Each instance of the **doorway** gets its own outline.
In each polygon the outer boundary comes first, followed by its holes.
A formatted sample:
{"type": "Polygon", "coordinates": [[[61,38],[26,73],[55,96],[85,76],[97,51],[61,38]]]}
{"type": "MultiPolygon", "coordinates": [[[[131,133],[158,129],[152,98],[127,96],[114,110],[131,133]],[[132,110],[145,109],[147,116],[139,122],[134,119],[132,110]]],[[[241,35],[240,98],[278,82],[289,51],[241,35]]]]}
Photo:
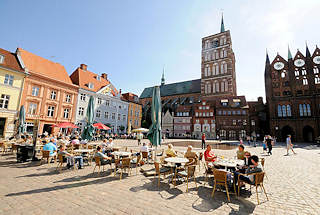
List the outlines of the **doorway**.
{"type": "Polygon", "coordinates": [[[47,132],[49,136],[52,132],[52,126],[51,128],[52,124],[44,124],[43,129],[43,133],[47,132]]]}
{"type": "Polygon", "coordinates": [[[6,118],[0,118],[0,137],[3,137],[4,136],[4,132],[5,128],[6,118]]]}
{"type": "Polygon", "coordinates": [[[305,126],[303,129],[303,138],[305,142],[313,142],[314,140],[314,131],[312,127],[310,126],[305,126]]]}
{"type": "Polygon", "coordinates": [[[293,141],[294,134],[293,130],[290,126],[286,125],[288,126],[284,126],[281,130],[281,141],[286,141],[287,136],[290,135],[291,135],[293,141]]]}

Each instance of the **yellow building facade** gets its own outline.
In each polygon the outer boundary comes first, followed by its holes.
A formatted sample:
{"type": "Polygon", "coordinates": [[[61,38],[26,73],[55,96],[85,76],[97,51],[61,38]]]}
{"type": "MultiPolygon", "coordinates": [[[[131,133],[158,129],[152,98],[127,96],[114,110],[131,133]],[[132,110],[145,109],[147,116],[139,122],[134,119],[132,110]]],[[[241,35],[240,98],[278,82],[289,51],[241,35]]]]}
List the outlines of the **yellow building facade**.
{"type": "Polygon", "coordinates": [[[128,115],[128,127],[130,123],[131,124],[131,128],[139,128],[141,127],[142,111],[142,106],[139,104],[131,102],[129,102],[128,115]]]}
{"type": "Polygon", "coordinates": [[[5,50],[0,49],[0,138],[8,138],[14,135],[15,129],[15,122],[18,118],[18,112],[20,108],[20,102],[25,78],[26,74],[21,67],[15,54],[5,50]]]}

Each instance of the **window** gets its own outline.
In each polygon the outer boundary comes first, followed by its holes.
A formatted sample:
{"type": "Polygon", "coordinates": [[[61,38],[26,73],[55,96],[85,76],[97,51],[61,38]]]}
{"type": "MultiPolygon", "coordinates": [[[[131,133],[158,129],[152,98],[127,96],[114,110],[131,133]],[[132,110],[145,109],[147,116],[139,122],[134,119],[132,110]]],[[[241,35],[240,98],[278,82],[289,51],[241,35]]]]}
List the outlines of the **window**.
{"type": "Polygon", "coordinates": [[[215,56],[216,54],[215,58],[218,59],[219,59],[219,52],[215,52],[215,56]]]}
{"type": "Polygon", "coordinates": [[[80,100],[82,101],[86,101],[86,94],[82,93],[80,95],[80,100]]]}
{"type": "Polygon", "coordinates": [[[224,57],[227,57],[227,50],[224,50],[224,57]]]}
{"type": "Polygon", "coordinates": [[[219,110],[218,113],[218,115],[221,115],[222,113],[223,112],[219,110]]]}
{"type": "Polygon", "coordinates": [[[88,87],[89,89],[93,89],[94,88],[94,84],[92,83],[88,83],[88,87]]]}
{"type": "Polygon", "coordinates": [[[308,85],[308,81],[305,76],[303,79],[303,85],[308,85]]]}
{"type": "Polygon", "coordinates": [[[282,116],[285,117],[287,116],[286,107],[286,105],[282,105],[282,116]]]}
{"type": "Polygon", "coordinates": [[[223,58],[224,54],[223,55],[223,50],[220,50],[220,58],[223,58]]]}
{"type": "Polygon", "coordinates": [[[228,111],[228,115],[231,115],[231,111],[228,111]]]}
{"type": "Polygon", "coordinates": [[[254,126],[255,126],[255,120],[251,120],[251,125],[254,126]]]}
{"type": "Polygon", "coordinates": [[[315,84],[320,84],[320,79],[317,75],[315,78],[315,84]]]}
{"type": "Polygon", "coordinates": [[[39,87],[33,86],[32,89],[32,96],[38,96],[39,94],[39,87]]]}
{"type": "Polygon", "coordinates": [[[295,72],[295,76],[299,76],[299,70],[296,70],[295,72]]]}
{"type": "Polygon", "coordinates": [[[211,92],[211,84],[209,83],[207,83],[207,93],[210,94],[211,92]]]}
{"type": "Polygon", "coordinates": [[[72,95],[68,94],[66,96],[66,102],[69,103],[71,102],[71,96],[72,95]]]}
{"type": "Polygon", "coordinates": [[[112,113],[112,119],[115,119],[115,113],[112,113]]]}
{"type": "Polygon", "coordinates": [[[33,115],[36,114],[37,110],[37,104],[33,103],[29,103],[28,115],[29,114],[33,115]]]}
{"type": "Polygon", "coordinates": [[[225,62],[224,67],[224,73],[227,73],[227,64],[225,62]]]}
{"type": "Polygon", "coordinates": [[[225,37],[224,36],[223,44],[225,45],[227,42],[227,38],[225,37]]]}
{"type": "Polygon", "coordinates": [[[220,73],[223,74],[224,72],[224,66],[223,62],[220,66],[220,73]]]}
{"type": "Polygon", "coordinates": [[[102,99],[100,98],[98,98],[97,103],[100,104],[102,103],[102,99]]]}
{"type": "Polygon", "coordinates": [[[225,87],[224,86],[224,85],[225,84],[223,80],[221,83],[221,92],[224,92],[225,87]]]}
{"type": "Polygon", "coordinates": [[[302,69],[301,73],[302,71],[302,75],[306,75],[307,74],[305,69],[302,69]]]}
{"type": "Polygon", "coordinates": [[[210,76],[211,76],[211,69],[209,65],[207,68],[207,75],[210,76]]]}
{"type": "Polygon", "coordinates": [[[282,117],[282,109],[281,105],[278,105],[278,117],[282,117]]]}
{"type": "Polygon", "coordinates": [[[213,116],[213,112],[210,112],[210,116],[213,116]]]}
{"type": "Polygon", "coordinates": [[[237,115],[240,115],[241,113],[241,111],[239,109],[237,112],[237,115]]]}
{"type": "Polygon", "coordinates": [[[49,117],[53,117],[54,116],[54,112],[55,108],[54,106],[48,106],[48,110],[47,115],[49,117]]]}
{"type": "Polygon", "coordinates": [[[288,117],[292,116],[291,111],[291,106],[289,105],[287,105],[287,115],[288,117]]]}
{"type": "Polygon", "coordinates": [[[242,115],[246,115],[246,111],[244,109],[242,112],[242,115]]]}
{"type": "Polygon", "coordinates": [[[13,84],[14,76],[12,75],[6,74],[5,77],[4,84],[12,86],[13,84]]]}
{"type": "Polygon", "coordinates": [[[110,106],[110,101],[108,100],[106,100],[106,106],[110,106]]]}
{"type": "Polygon", "coordinates": [[[0,108],[3,108],[8,109],[8,105],[10,97],[9,95],[2,94],[0,100],[0,108]]]}
{"type": "Polygon", "coordinates": [[[223,115],[226,115],[226,111],[223,111],[223,115]]]}
{"type": "Polygon", "coordinates": [[[51,91],[50,97],[50,99],[55,100],[56,100],[56,95],[57,95],[56,91],[51,91]]]}
{"type": "Polygon", "coordinates": [[[233,120],[233,123],[231,124],[236,125],[236,120],[233,120]]]}
{"type": "Polygon", "coordinates": [[[127,120],[126,119],[126,115],[123,115],[123,121],[127,120]]]}
{"type": "Polygon", "coordinates": [[[314,74],[318,74],[319,72],[319,71],[318,67],[315,66],[313,70],[314,72],[314,74]]]}
{"type": "Polygon", "coordinates": [[[79,107],[78,114],[78,115],[83,116],[84,114],[84,108],[83,107],[79,107]]]}
{"type": "Polygon", "coordinates": [[[219,92],[219,82],[215,82],[215,88],[216,92],[219,92]]]}
{"type": "Polygon", "coordinates": [[[311,109],[310,104],[299,104],[299,110],[300,116],[311,116],[311,109]]]}
{"type": "Polygon", "coordinates": [[[243,125],[247,125],[247,121],[245,120],[243,120],[243,125]]]}
{"type": "Polygon", "coordinates": [[[215,72],[217,76],[219,73],[219,65],[217,63],[215,66],[215,72]]]}
{"type": "Polygon", "coordinates": [[[104,115],[104,116],[107,120],[109,117],[109,112],[105,112],[104,115]]]}
{"type": "Polygon", "coordinates": [[[222,106],[228,106],[228,102],[222,102],[222,104],[221,102],[222,106]]]}
{"type": "Polygon", "coordinates": [[[96,112],[96,117],[99,118],[100,118],[101,114],[101,112],[102,111],[98,110],[96,112]]]}
{"type": "Polygon", "coordinates": [[[199,114],[198,113],[197,111],[195,114],[197,118],[199,114]]]}
{"type": "Polygon", "coordinates": [[[3,63],[4,59],[4,56],[2,55],[0,55],[0,63],[3,63]]]}
{"type": "Polygon", "coordinates": [[[70,109],[66,108],[64,110],[64,118],[67,119],[69,118],[69,115],[70,109]]]}
{"type": "Polygon", "coordinates": [[[120,120],[121,116],[121,114],[118,114],[118,120],[120,120]]]}
{"type": "Polygon", "coordinates": [[[96,78],[99,82],[101,80],[100,76],[98,76],[100,75],[96,76],[96,78]]]}

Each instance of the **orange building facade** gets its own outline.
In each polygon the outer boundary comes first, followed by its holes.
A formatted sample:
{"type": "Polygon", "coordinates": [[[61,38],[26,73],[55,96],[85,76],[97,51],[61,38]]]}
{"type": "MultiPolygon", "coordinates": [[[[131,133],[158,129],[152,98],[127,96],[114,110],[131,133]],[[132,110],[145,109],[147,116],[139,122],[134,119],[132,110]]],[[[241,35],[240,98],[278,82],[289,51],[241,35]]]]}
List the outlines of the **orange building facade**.
{"type": "Polygon", "coordinates": [[[52,125],[64,122],[75,122],[75,114],[79,87],[73,84],[65,68],[61,64],[53,62],[31,53],[20,48],[18,48],[16,53],[21,64],[30,75],[25,80],[24,88],[20,104],[25,106],[26,114],[26,118],[27,132],[33,132],[34,126],[38,126],[38,130],[39,134],[46,132],[50,134],[59,132],[59,128],[52,127],[52,125]]]}

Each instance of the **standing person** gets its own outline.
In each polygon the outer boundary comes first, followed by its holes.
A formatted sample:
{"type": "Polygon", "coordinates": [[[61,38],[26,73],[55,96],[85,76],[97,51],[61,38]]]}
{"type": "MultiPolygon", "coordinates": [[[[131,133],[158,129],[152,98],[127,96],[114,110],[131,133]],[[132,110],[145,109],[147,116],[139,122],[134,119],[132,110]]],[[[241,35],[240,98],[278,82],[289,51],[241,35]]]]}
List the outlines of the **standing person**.
{"type": "Polygon", "coordinates": [[[293,145],[291,139],[291,135],[288,135],[286,139],[287,149],[287,154],[285,155],[289,155],[289,150],[291,149],[294,154],[296,154],[293,149],[293,145]]]}
{"type": "Polygon", "coordinates": [[[202,149],[205,149],[206,147],[205,143],[206,139],[206,136],[204,132],[202,135],[202,149]]]}
{"type": "Polygon", "coordinates": [[[142,133],[138,133],[136,136],[138,141],[138,145],[142,144],[141,143],[141,139],[143,138],[143,134],[142,133]]]}
{"type": "Polygon", "coordinates": [[[242,144],[243,146],[243,141],[241,137],[239,141],[241,146],[242,144]]]}
{"type": "Polygon", "coordinates": [[[268,148],[268,155],[272,155],[272,149],[273,141],[270,135],[267,135],[265,142],[266,140],[266,144],[268,148]]]}

